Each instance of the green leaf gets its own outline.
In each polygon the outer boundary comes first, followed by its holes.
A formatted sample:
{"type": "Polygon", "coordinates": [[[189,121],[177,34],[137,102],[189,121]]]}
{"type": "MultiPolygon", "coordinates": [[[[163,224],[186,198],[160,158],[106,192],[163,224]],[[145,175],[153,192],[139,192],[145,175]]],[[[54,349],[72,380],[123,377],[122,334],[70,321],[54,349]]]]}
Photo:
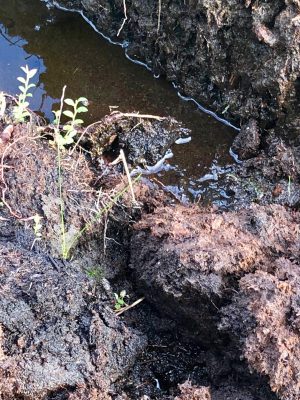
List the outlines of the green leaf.
{"type": "Polygon", "coordinates": [[[21,77],[18,77],[17,80],[24,84],[26,84],[26,82],[25,78],[21,77]]]}
{"type": "Polygon", "coordinates": [[[27,76],[27,72],[29,71],[27,64],[25,67],[21,66],[21,68],[24,72],[27,76]]]}
{"type": "Polygon", "coordinates": [[[64,138],[65,144],[72,144],[74,142],[72,137],[69,137],[69,135],[64,138]]]}
{"type": "Polygon", "coordinates": [[[63,114],[68,117],[72,119],[73,119],[74,115],[74,113],[69,110],[65,110],[64,112],[63,110],[63,114]]]}
{"type": "Polygon", "coordinates": [[[73,131],[68,132],[67,136],[73,138],[75,135],[76,137],[77,131],[75,130],[71,130],[73,131]]]}
{"type": "Polygon", "coordinates": [[[33,94],[32,93],[28,93],[27,92],[26,97],[33,97],[33,94]]]}
{"type": "Polygon", "coordinates": [[[81,119],[76,119],[73,121],[74,125],[79,125],[83,123],[84,121],[81,119]]]}
{"type": "Polygon", "coordinates": [[[28,89],[32,88],[36,86],[36,85],[32,83],[28,85],[27,88],[28,89]]]}
{"type": "Polygon", "coordinates": [[[87,107],[83,106],[81,106],[75,110],[77,111],[75,112],[79,113],[88,112],[88,111],[87,107]]]}
{"type": "Polygon", "coordinates": [[[73,126],[69,124],[65,124],[63,128],[64,131],[68,132],[72,130],[73,130],[73,126]]]}
{"type": "Polygon", "coordinates": [[[31,69],[33,70],[28,70],[27,75],[30,80],[37,72],[37,69],[31,69]]]}
{"type": "Polygon", "coordinates": [[[25,93],[25,87],[24,87],[20,85],[19,87],[18,85],[18,87],[21,93],[22,92],[24,95],[25,93]]]}
{"type": "Polygon", "coordinates": [[[63,101],[68,105],[71,106],[75,107],[73,106],[75,106],[75,102],[71,99],[68,98],[63,101]]]}
{"type": "Polygon", "coordinates": [[[71,129],[71,130],[66,131],[66,133],[65,137],[70,137],[72,138],[77,134],[76,130],[71,129]]]}
{"type": "Polygon", "coordinates": [[[88,103],[88,99],[84,97],[81,97],[77,99],[77,102],[88,103]]]}
{"type": "Polygon", "coordinates": [[[27,108],[29,106],[29,102],[25,101],[23,104],[24,108],[27,108]]]}

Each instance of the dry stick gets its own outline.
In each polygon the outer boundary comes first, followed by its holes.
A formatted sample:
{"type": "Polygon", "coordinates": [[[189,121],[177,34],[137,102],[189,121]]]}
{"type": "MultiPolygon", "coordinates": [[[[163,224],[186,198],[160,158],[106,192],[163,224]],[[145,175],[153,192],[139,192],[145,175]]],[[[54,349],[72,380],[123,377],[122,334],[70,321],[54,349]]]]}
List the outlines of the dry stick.
{"type": "Polygon", "coordinates": [[[132,113],[120,113],[121,116],[129,117],[133,117],[145,119],[154,119],[160,121],[166,119],[165,117],[161,117],[153,115],[146,114],[132,113]]]}
{"type": "Polygon", "coordinates": [[[128,167],[128,166],[125,155],[123,149],[121,149],[120,152],[120,156],[124,166],[125,171],[127,176],[128,182],[130,189],[132,197],[133,202],[136,203],[136,201],[133,186],[130,174],[128,167]]]}
{"type": "Polygon", "coordinates": [[[58,182],[58,186],[60,202],[60,212],[61,234],[62,240],[61,247],[62,251],[62,255],[66,260],[66,236],[64,216],[65,209],[65,205],[63,197],[63,191],[62,180],[63,180],[61,164],[61,152],[59,140],[60,130],[60,125],[61,117],[63,113],[63,108],[66,88],[66,84],[62,90],[62,94],[60,102],[60,107],[54,132],[54,140],[56,140],[57,152],[57,160],[58,182]]]}
{"type": "Polygon", "coordinates": [[[158,21],[157,30],[157,34],[159,33],[161,21],[161,9],[162,5],[161,0],[158,0],[158,21]]]}
{"type": "Polygon", "coordinates": [[[127,11],[126,4],[126,0],[123,0],[124,16],[124,20],[123,18],[122,24],[117,34],[117,38],[119,36],[128,18],[127,17],[127,11]]]}
{"type": "Polygon", "coordinates": [[[125,312],[126,311],[134,307],[140,303],[146,298],[144,297],[143,297],[139,299],[130,305],[127,306],[122,308],[121,310],[117,310],[116,309],[115,314],[118,316],[125,312]]]}

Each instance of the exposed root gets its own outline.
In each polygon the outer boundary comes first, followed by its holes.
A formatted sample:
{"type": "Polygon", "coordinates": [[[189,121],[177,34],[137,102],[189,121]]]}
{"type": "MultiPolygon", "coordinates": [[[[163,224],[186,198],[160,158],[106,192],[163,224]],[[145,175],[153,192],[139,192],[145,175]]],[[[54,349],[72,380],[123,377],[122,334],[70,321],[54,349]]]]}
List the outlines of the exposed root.
{"type": "Polygon", "coordinates": [[[120,161],[122,161],[127,176],[128,182],[130,189],[132,197],[133,202],[136,203],[135,195],[134,193],[132,181],[128,166],[125,155],[123,149],[121,149],[120,152],[120,154],[116,160],[111,163],[113,165],[117,164],[120,161]]]}
{"type": "Polygon", "coordinates": [[[120,117],[124,116],[125,117],[134,117],[144,119],[154,119],[160,121],[161,121],[167,118],[163,117],[147,114],[131,113],[127,113],[115,112],[121,115],[120,116],[120,117]]]}

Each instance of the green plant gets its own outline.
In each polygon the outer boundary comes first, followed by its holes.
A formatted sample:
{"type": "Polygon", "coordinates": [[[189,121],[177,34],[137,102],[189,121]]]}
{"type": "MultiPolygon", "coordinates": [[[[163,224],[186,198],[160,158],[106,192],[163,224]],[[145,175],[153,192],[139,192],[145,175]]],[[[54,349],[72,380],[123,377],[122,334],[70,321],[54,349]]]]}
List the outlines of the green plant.
{"type": "MultiPolygon", "coordinates": [[[[87,222],[81,230],[73,233],[71,238],[69,238],[65,228],[65,205],[63,195],[62,157],[62,153],[65,149],[65,146],[73,143],[78,127],[84,123],[82,119],[78,118],[78,114],[88,112],[87,106],[88,100],[84,97],[80,97],[76,100],[69,99],[65,99],[65,94],[66,86],[64,86],[62,92],[59,110],[53,112],[55,115],[55,119],[53,122],[53,129],[54,131],[52,144],[54,144],[57,150],[58,189],[59,190],[60,208],[61,253],[64,259],[68,258],[72,247],[76,244],[79,239],[94,223],[98,221],[101,215],[110,210],[129,188],[132,188],[132,181],[128,186],[121,190],[112,198],[110,202],[101,209],[91,221],[87,222]],[[63,116],[70,118],[61,128],[61,120],[63,116]],[[72,107],[72,110],[64,110],[64,104],[72,107]]],[[[21,93],[16,101],[16,105],[13,110],[14,114],[14,118],[16,122],[24,122],[26,117],[31,115],[27,109],[29,104],[27,98],[33,95],[27,91],[36,85],[30,83],[30,79],[36,74],[37,70],[35,69],[30,70],[27,65],[21,68],[26,73],[26,78],[18,77],[18,79],[23,85],[19,86],[21,93]]],[[[34,222],[34,230],[35,238],[32,247],[36,241],[41,239],[41,218],[38,214],[31,218],[34,222]]],[[[0,94],[0,112],[4,114],[6,105],[5,96],[0,94]]],[[[140,174],[134,179],[133,183],[140,179],[140,174]]],[[[0,203],[0,206],[4,205],[0,203]]]]}
{"type": "Polygon", "coordinates": [[[70,248],[70,247],[67,243],[65,225],[65,217],[64,213],[65,207],[62,191],[63,185],[61,165],[61,151],[65,149],[65,146],[74,142],[74,137],[77,132],[77,127],[83,123],[83,119],[76,118],[78,114],[89,110],[81,104],[87,104],[87,98],[81,97],[75,101],[71,99],[64,99],[66,87],[64,85],[59,110],[53,112],[55,116],[54,125],[54,142],[56,145],[57,150],[58,172],[58,183],[60,203],[60,213],[61,235],[61,243],[62,257],[67,260],[70,248]],[[72,118],[62,127],[63,134],[60,129],[60,123],[63,115],[72,118]],[[64,103],[73,107],[73,111],[69,110],[63,111],[64,103]]]}
{"type": "MultiPolygon", "coordinates": [[[[77,127],[84,122],[82,120],[77,118],[77,114],[87,111],[87,108],[82,104],[87,104],[87,99],[83,97],[78,98],[76,101],[69,99],[64,99],[65,95],[66,86],[64,86],[62,93],[60,104],[60,108],[58,111],[54,111],[55,117],[54,136],[54,140],[57,150],[58,172],[58,183],[60,203],[60,215],[61,237],[61,251],[63,259],[68,259],[69,257],[70,251],[75,245],[81,236],[106,212],[110,210],[113,206],[123,195],[130,187],[132,183],[116,194],[107,205],[102,208],[91,221],[87,222],[84,227],[73,236],[72,240],[67,240],[65,225],[65,206],[63,198],[63,184],[61,162],[61,151],[64,150],[66,144],[72,144],[74,141],[74,137],[76,134],[76,127],[77,127]],[[63,126],[64,135],[63,136],[60,130],[60,123],[62,114],[72,119],[63,126]],[[73,107],[73,111],[68,111],[70,110],[63,111],[64,103],[73,107]]],[[[141,175],[138,175],[133,182],[139,180],[141,175]]]]}
{"type": "Polygon", "coordinates": [[[57,130],[55,138],[55,142],[59,148],[63,148],[67,145],[74,143],[74,137],[76,136],[78,127],[83,124],[84,121],[82,119],[78,118],[78,114],[87,112],[88,108],[85,106],[88,104],[88,100],[84,97],[80,97],[75,101],[69,98],[65,99],[62,98],[62,101],[73,108],[72,110],[63,110],[63,106],[62,103],[59,110],[53,112],[55,115],[54,125],[61,121],[62,114],[71,119],[63,125],[61,132],[58,125],[57,130]]]}
{"type": "Polygon", "coordinates": [[[36,85],[32,83],[29,83],[31,78],[37,73],[37,69],[29,69],[28,65],[24,66],[26,67],[21,67],[25,74],[25,78],[23,77],[17,77],[18,81],[22,83],[19,87],[21,93],[17,96],[16,104],[13,109],[13,114],[15,122],[24,122],[26,118],[31,115],[27,109],[29,105],[28,98],[32,97],[32,93],[28,91],[36,85]]]}
{"type": "Polygon", "coordinates": [[[125,290],[123,290],[119,293],[121,294],[114,293],[115,298],[115,302],[114,306],[115,310],[119,310],[126,306],[127,306],[124,299],[127,295],[125,290]]]}

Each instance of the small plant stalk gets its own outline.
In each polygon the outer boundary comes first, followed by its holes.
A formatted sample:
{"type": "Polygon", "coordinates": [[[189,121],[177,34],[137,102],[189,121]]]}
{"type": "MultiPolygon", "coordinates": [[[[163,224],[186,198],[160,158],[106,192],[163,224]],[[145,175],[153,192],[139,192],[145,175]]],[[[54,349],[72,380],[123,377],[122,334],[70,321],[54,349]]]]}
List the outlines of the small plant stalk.
{"type": "Polygon", "coordinates": [[[62,113],[65,94],[66,86],[64,86],[62,92],[60,104],[60,110],[55,113],[56,117],[56,125],[54,135],[54,139],[56,143],[57,151],[57,157],[58,179],[58,184],[60,203],[60,215],[61,237],[61,248],[62,256],[65,260],[67,258],[66,241],[66,237],[64,217],[64,213],[65,207],[64,203],[62,186],[63,182],[62,178],[61,157],[61,148],[60,135],[61,137],[60,130],[60,122],[62,113]]]}

